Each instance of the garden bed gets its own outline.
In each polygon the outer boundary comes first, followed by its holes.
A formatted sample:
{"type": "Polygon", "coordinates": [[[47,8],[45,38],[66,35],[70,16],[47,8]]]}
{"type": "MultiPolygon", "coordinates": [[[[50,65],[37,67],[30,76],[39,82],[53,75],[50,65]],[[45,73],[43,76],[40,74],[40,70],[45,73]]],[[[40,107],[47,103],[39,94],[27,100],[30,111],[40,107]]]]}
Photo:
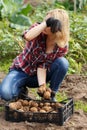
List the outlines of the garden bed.
{"type": "MultiPolygon", "coordinates": [[[[30,122],[24,121],[19,123],[11,122],[5,120],[4,111],[1,111],[0,114],[0,130],[35,130],[33,129],[38,130],[87,130],[87,108],[84,108],[84,105],[78,103],[78,105],[75,110],[73,115],[68,121],[67,120],[63,126],[59,126],[55,124],[51,123],[42,123],[30,122]]],[[[61,92],[59,93],[65,93],[69,96],[73,97],[74,99],[74,101],[79,102],[81,101],[83,104],[87,104],[87,76],[81,75],[68,75],[63,82],[59,91],[61,92]]],[[[31,93],[30,92],[31,97],[35,98],[35,96],[31,93]]]]}

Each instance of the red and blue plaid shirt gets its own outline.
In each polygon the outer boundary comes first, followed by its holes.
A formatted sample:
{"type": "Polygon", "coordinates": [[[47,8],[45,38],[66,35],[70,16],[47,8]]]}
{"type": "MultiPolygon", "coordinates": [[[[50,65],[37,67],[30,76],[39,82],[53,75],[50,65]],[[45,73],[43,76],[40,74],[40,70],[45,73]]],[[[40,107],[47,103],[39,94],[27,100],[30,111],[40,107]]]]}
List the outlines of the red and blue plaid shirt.
{"type": "MultiPolygon", "coordinates": [[[[36,74],[37,70],[38,67],[45,68],[49,71],[50,70],[50,66],[56,58],[63,56],[66,54],[68,48],[67,47],[66,45],[65,48],[61,48],[56,45],[55,46],[54,50],[52,51],[54,52],[48,53],[44,52],[46,51],[46,35],[42,33],[41,34],[32,40],[27,42],[25,47],[22,53],[17,56],[14,60],[14,61],[11,67],[9,68],[15,68],[23,70],[24,72],[30,75],[32,75],[36,74]]],[[[27,31],[25,31],[24,35],[25,35],[27,31]]]]}

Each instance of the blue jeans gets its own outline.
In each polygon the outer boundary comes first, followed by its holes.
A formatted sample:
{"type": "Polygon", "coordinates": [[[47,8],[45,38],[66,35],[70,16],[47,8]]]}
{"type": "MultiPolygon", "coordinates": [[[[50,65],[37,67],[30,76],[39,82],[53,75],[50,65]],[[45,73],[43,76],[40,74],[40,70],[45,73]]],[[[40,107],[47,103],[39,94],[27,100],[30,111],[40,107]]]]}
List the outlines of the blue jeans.
{"type": "MultiPolygon", "coordinates": [[[[3,99],[8,101],[9,100],[13,99],[13,98],[18,96],[24,86],[26,87],[27,86],[31,88],[35,88],[39,86],[38,85],[37,75],[31,76],[30,76],[21,70],[13,69],[12,71],[11,69],[4,79],[0,85],[0,97],[3,99]]],[[[50,70],[50,71],[47,72],[47,77],[46,81],[49,82],[50,82],[50,87],[53,91],[57,92],[61,83],[62,83],[62,81],[64,78],[67,72],[69,64],[67,60],[65,59],[67,58],[61,57],[57,59],[52,63],[50,70]]]]}

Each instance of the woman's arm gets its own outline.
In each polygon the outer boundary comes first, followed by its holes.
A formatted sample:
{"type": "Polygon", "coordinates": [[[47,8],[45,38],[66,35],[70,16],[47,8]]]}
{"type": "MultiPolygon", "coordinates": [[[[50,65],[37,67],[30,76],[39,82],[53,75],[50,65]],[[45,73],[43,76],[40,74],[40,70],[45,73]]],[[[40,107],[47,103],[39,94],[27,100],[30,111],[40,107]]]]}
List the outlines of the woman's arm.
{"type": "Polygon", "coordinates": [[[28,41],[32,40],[33,39],[39,35],[46,27],[46,22],[45,21],[43,22],[40,24],[39,24],[36,26],[32,28],[27,32],[24,34],[24,38],[28,41]]]}
{"type": "Polygon", "coordinates": [[[46,84],[46,69],[42,68],[37,68],[37,75],[39,87],[40,86],[44,84],[46,84]]]}

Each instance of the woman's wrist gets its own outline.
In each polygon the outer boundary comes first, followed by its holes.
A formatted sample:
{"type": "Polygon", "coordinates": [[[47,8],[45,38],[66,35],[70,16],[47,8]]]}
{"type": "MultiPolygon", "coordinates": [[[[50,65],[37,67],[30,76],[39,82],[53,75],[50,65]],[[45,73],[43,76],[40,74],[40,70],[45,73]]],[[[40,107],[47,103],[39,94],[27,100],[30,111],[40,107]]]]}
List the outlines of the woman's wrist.
{"type": "Polygon", "coordinates": [[[41,23],[45,29],[47,26],[46,21],[44,21],[41,23]]]}

